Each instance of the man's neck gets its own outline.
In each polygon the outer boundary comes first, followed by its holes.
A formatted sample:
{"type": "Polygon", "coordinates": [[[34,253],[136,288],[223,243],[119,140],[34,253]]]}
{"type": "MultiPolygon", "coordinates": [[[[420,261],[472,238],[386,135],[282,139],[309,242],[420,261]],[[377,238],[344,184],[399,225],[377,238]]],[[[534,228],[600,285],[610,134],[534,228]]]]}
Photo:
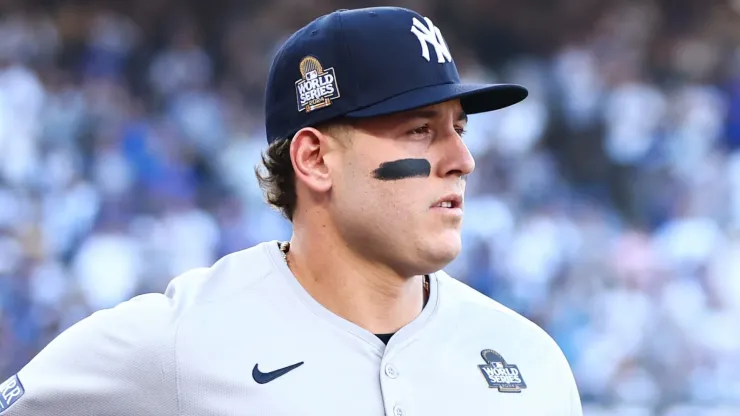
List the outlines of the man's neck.
{"type": "Polygon", "coordinates": [[[299,282],[313,298],[335,314],[376,334],[385,334],[395,332],[416,318],[424,307],[423,276],[407,277],[400,276],[389,268],[369,261],[353,252],[344,245],[333,245],[326,241],[308,241],[294,234],[288,253],[288,265],[299,282]]]}

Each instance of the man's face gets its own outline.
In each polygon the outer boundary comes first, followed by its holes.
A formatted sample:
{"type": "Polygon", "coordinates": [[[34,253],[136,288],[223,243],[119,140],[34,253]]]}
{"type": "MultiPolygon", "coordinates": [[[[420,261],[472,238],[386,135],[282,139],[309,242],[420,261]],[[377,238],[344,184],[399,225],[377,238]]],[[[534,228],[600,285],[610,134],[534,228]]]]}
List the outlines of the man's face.
{"type": "Polygon", "coordinates": [[[330,210],[336,226],[343,238],[364,254],[382,262],[407,275],[430,273],[443,268],[459,254],[461,247],[461,229],[465,176],[474,171],[474,161],[461,137],[468,120],[457,100],[395,115],[356,121],[350,144],[333,160],[330,210]]]}

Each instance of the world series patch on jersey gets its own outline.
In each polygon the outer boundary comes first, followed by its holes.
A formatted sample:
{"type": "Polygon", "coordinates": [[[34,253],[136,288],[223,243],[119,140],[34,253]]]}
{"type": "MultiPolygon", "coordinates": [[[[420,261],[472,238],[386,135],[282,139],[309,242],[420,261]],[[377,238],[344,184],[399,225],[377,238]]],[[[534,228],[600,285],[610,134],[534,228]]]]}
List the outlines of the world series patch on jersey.
{"type": "Polygon", "coordinates": [[[17,375],[14,375],[1,384],[0,385],[0,413],[2,413],[24,395],[24,388],[17,375]]]}
{"type": "Polygon", "coordinates": [[[520,393],[527,387],[519,369],[516,365],[506,363],[502,356],[494,350],[486,349],[481,352],[481,356],[488,364],[478,365],[490,388],[496,388],[503,393],[520,393]]]}

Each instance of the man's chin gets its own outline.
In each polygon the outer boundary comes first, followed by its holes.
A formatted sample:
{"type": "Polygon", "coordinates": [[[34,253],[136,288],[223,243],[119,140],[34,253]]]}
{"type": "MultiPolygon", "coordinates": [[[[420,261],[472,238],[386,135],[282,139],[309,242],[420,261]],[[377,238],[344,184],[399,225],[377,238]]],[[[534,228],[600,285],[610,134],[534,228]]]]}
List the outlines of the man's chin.
{"type": "Polygon", "coordinates": [[[441,270],[457,258],[461,251],[461,242],[459,236],[455,238],[437,241],[435,245],[426,248],[422,253],[424,266],[425,272],[417,274],[429,274],[441,270]]]}

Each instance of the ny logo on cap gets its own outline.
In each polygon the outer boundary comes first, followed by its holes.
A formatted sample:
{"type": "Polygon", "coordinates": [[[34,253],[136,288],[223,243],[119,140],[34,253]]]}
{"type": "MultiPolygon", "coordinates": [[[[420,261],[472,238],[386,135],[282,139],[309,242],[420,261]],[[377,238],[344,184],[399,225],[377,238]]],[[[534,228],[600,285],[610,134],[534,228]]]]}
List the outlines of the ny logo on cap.
{"type": "Polygon", "coordinates": [[[452,62],[451,54],[439,28],[436,27],[429,18],[424,18],[427,25],[426,26],[414,16],[412,24],[411,31],[419,40],[422,50],[422,56],[428,61],[430,61],[430,57],[428,44],[433,46],[436,54],[438,63],[452,62]]]}

